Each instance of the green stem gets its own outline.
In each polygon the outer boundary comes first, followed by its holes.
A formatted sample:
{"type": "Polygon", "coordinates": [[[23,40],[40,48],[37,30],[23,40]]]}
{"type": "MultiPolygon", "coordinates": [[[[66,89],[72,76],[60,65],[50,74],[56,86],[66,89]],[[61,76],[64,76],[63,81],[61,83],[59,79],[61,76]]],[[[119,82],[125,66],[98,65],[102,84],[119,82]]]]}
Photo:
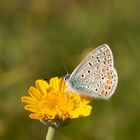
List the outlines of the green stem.
{"type": "Polygon", "coordinates": [[[46,138],[46,140],[53,140],[54,138],[55,133],[56,129],[57,128],[51,127],[49,127],[48,130],[46,138]]]}

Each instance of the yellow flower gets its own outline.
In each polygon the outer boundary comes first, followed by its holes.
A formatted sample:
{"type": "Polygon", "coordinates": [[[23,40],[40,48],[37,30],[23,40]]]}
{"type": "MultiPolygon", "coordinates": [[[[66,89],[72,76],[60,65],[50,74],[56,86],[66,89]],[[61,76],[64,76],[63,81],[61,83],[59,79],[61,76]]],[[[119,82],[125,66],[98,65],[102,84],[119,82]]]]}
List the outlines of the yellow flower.
{"type": "Polygon", "coordinates": [[[86,116],[90,115],[92,108],[90,105],[87,105],[90,103],[91,99],[86,97],[81,96],[77,93],[71,93],[73,92],[67,93],[66,89],[66,85],[65,81],[61,78],[56,77],[50,79],[49,84],[47,81],[43,80],[36,80],[35,83],[35,87],[30,87],[29,91],[28,91],[30,96],[26,96],[22,97],[22,102],[28,103],[26,104],[24,108],[32,113],[28,116],[33,119],[37,119],[43,121],[43,122],[47,121],[47,124],[52,123],[56,125],[61,125],[61,123],[66,121],[67,120],[77,118],[81,116],[86,116]]]}

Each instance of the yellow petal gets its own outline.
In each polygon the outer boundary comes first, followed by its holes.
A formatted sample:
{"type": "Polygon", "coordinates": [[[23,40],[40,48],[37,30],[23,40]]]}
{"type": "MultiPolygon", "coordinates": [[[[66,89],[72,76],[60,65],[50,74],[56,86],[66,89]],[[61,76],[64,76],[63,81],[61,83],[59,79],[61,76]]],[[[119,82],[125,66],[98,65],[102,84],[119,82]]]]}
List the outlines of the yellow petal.
{"type": "Polygon", "coordinates": [[[59,81],[58,77],[54,77],[56,78],[51,78],[50,81],[50,86],[53,87],[55,92],[58,92],[59,90],[59,81]]]}
{"type": "Polygon", "coordinates": [[[40,92],[44,95],[48,94],[46,92],[48,91],[45,89],[49,88],[49,84],[44,80],[36,80],[35,82],[37,89],[39,89],[40,92]]]}
{"type": "Polygon", "coordinates": [[[65,82],[61,77],[60,79],[60,83],[59,88],[60,86],[60,91],[63,92],[66,90],[66,86],[65,82]]]}
{"type": "Polygon", "coordinates": [[[91,112],[92,108],[90,105],[82,105],[84,106],[80,106],[80,107],[75,109],[74,111],[70,112],[71,119],[72,118],[77,118],[81,116],[89,116],[91,112]]]}
{"type": "Polygon", "coordinates": [[[32,119],[39,119],[39,120],[43,118],[44,117],[40,114],[36,113],[33,113],[28,116],[32,119]]]}
{"type": "Polygon", "coordinates": [[[25,105],[24,109],[32,112],[39,113],[39,111],[36,106],[32,105],[25,105]]]}
{"type": "Polygon", "coordinates": [[[81,95],[81,99],[84,104],[88,104],[94,99],[92,98],[87,96],[81,95]]]}
{"type": "Polygon", "coordinates": [[[77,104],[81,102],[81,104],[82,102],[83,104],[82,99],[78,93],[68,93],[69,97],[69,101],[70,100],[77,103],[77,104]]]}
{"type": "Polygon", "coordinates": [[[34,87],[30,87],[29,91],[28,91],[31,97],[35,98],[39,100],[41,100],[42,95],[41,94],[39,91],[40,90],[38,90],[34,87]]]}
{"type": "Polygon", "coordinates": [[[46,109],[42,109],[41,112],[41,113],[43,117],[47,117],[49,119],[55,119],[56,115],[56,112],[55,111],[51,111],[46,109]]]}
{"type": "Polygon", "coordinates": [[[33,98],[26,96],[25,96],[21,98],[22,102],[29,104],[36,105],[37,105],[38,102],[33,99],[33,98]]]}

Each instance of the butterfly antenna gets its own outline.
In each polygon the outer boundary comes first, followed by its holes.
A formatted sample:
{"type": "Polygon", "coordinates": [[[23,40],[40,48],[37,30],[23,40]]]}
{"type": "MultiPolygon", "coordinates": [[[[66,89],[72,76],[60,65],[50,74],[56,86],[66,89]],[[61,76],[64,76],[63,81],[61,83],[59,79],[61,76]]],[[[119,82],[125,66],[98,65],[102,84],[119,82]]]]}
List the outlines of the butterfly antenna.
{"type": "Polygon", "coordinates": [[[63,63],[63,66],[66,72],[66,74],[68,74],[68,70],[65,63],[64,65],[63,63]]]}

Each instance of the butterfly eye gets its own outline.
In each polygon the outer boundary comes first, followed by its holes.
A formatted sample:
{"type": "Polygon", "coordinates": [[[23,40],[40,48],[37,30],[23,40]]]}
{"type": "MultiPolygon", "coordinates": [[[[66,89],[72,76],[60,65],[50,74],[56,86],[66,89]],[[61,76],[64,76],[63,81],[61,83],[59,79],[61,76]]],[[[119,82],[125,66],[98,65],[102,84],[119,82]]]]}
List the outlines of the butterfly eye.
{"type": "Polygon", "coordinates": [[[64,79],[65,81],[69,79],[70,75],[71,74],[68,74],[64,76],[64,79]]]}

